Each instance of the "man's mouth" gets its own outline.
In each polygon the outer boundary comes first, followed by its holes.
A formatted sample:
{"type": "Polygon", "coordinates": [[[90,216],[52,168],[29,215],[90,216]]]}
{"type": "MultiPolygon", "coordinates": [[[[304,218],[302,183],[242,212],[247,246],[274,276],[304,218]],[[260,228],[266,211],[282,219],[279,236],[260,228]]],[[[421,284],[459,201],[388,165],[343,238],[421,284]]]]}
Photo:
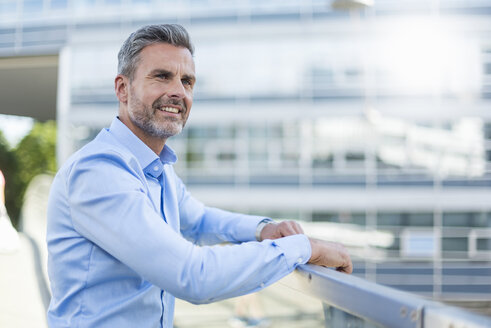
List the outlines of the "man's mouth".
{"type": "Polygon", "coordinates": [[[168,107],[167,106],[159,108],[159,110],[171,113],[175,113],[175,114],[179,113],[179,109],[174,107],[168,107]]]}

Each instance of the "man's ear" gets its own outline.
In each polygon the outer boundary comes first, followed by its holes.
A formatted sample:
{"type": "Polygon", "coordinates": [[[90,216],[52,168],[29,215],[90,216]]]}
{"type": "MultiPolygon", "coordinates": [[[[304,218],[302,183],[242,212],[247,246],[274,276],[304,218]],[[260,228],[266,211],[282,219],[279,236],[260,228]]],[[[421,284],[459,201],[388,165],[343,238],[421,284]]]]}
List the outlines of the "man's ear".
{"type": "Polygon", "coordinates": [[[129,81],[127,77],[123,75],[119,74],[118,74],[115,79],[115,92],[117,97],[121,103],[127,103],[128,99],[128,95],[129,81]]]}

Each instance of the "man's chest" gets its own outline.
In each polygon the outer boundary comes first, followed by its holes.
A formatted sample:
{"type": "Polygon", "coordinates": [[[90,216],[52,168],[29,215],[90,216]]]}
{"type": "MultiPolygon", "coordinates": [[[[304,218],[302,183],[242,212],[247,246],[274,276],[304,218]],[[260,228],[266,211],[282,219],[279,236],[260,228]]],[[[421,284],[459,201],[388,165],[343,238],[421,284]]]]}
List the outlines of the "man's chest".
{"type": "Polygon", "coordinates": [[[175,182],[166,175],[165,173],[156,178],[152,177],[146,177],[148,186],[147,195],[154,209],[166,223],[172,227],[174,231],[179,231],[179,212],[177,192],[175,182]]]}

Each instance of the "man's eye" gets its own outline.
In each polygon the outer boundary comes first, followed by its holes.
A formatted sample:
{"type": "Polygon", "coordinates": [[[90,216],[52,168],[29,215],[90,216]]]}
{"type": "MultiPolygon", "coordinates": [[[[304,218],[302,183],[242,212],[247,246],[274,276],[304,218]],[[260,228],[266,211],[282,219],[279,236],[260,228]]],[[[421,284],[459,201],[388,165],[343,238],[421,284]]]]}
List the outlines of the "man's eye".
{"type": "Polygon", "coordinates": [[[192,85],[192,81],[189,79],[183,79],[182,82],[185,86],[186,85],[191,86],[192,85]]]}
{"type": "Polygon", "coordinates": [[[166,74],[157,74],[156,77],[160,79],[167,79],[168,77],[168,75],[166,74]]]}

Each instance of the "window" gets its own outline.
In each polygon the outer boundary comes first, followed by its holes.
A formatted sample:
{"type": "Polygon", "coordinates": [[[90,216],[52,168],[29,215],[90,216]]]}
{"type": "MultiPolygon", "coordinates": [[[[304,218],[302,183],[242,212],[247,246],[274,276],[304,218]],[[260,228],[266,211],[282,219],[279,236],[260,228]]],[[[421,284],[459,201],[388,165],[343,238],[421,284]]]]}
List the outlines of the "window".
{"type": "Polygon", "coordinates": [[[312,215],[312,221],[315,222],[339,222],[339,218],[337,213],[329,212],[313,212],[312,215]]]}
{"type": "Polygon", "coordinates": [[[32,13],[33,12],[41,12],[43,8],[43,1],[35,0],[24,0],[24,2],[23,6],[24,12],[32,13]]]}
{"type": "Polygon", "coordinates": [[[463,251],[467,252],[468,248],[468,239],[464,237],[452,237],[454,238],[447,237],[443,237],[441,243],[442,241],[442,251],[463,251]]]}
{"type": "Polygon", "coordinates": [[[0,4],[0,11],[1,15],[5,16],[15,14],[17,10],[17,1],[1,1],[0,4]]]}
{"type": "Polygon", "coordinates": [[[53,9],[66,9],[67,7],[67,0],[51,0],[50,3],[50,8],[53,9]]]}
{"type": "Polygon", "coordinates": [[[350,223],[358,225],[360,225],[364,226],[366,223],[366,218],[364,213],[353,213],[351,216],[351,218],[350,223]]]}
{"type": "Polygon", "coordinates": [[[487,238],[478,238],[476,247],[478,251],[491,251],[491,239],[487,238]]]}
{"type": "Polygon", "coordinates": [[[433,226],[433,213],[379,213],[377,217],[377,225],[382,226],[405,226],[424,227],[433,226]]]}
{"type": "Polygon", "coordinates": [[[377,225],[380,226],[400,226],[402,221],[402,217],[400,213],[379,213],[377,216],[377,225]]]}
{"type": "Polygon", "coordinates": [[[485,63],[484,66],[484,73],[487,75],[491,75],[491,63],[485,63]]]}
{"type": "Polygon", "coordinates": [[[491,123],[486,123],[484,127],[484,137],[487,139],[491,140],[491,123]]]}
{"type": "Polygon", "coordinates": [[[349,151],[345,154],[346,164],[347,166],[352,168],[357,167],[364,167],[365,163],[364,164],[365,158],[365,154],[361,152],[355,152],[349,151]]]}
{"type": "Polygon", "coordinates": [[[410,257],[433,257],[437,250],[437,241],[435,237],[434,232],[430,230],[411,230],[407,229],[402,232],[401,237],[402,244],[401,251],[403,256],[410,257]]]}
{"type": "Polygon", "coordinates": [[[318,212],[314,211],[312,214],[312,222],[332,222],[349,224],[366,225],[366,218],[365,213],[361,213],[341,212],[340,213],[334,212],[324,212],[320,211],[318,212]]]}
{"type": "Polygon", "coordinates": [[[407,225],[410,226],[433,226],[433,213],[410,213],[405,215],[407,215],[407,225]]]}
{"type": "Polygon", "coordinates": [[[446,226],[468,226],[468,217],[466,213],[444,213],[443,216],[443,225],[446,226]]]}
{"type": "Polygon", "coordinates": [[[443,226],[454,227],[482,227],[486,226],[485,217],[481,213],[471,212],[456,212],[454,213],[443,213],[443,226]]]}

